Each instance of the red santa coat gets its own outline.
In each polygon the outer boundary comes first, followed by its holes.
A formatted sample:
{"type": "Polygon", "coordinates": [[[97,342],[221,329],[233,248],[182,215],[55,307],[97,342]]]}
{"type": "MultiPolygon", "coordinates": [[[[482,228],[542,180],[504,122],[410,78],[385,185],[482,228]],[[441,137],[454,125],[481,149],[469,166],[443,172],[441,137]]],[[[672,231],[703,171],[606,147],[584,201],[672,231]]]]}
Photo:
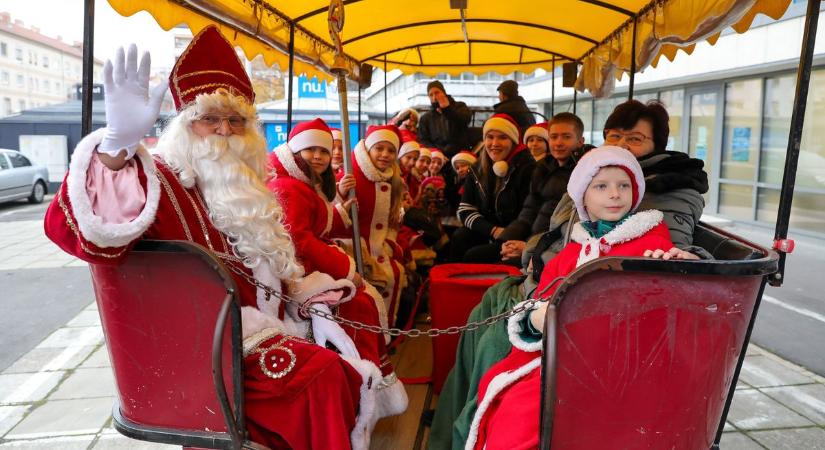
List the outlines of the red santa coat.
{"type": "MultiPolygon", "coordinates": [[[[263,315],[255,309],[258,305],[256,289],[246,278],[232,272],[244,310],[244,343],[252,351],[259,346],[267,347],[282,339],[289,340],[297,359],[295,366],[281,378],[273,379],[264,374],[258,363],[258,354],[245,355],[245,395],[254,401],[246,412],[252,434],[278,448],[318,448],[316,442],[324,442],[322,446],[343,449],[368,447],[371,428],[374,423],[374,393],[367,388],[381,378],[381,374],[359,361],[346,362],[335,353],[309,342],[286,335],[283,324],[263,315]],[[317,439],[312,432],[300,432],[311,418],[313,428],[323,431],[328,439],[317,439]],[[260,323],[277,324],[266,328],[256,326],[256,319],[260,323]],[[267,399],[262,403],[255,403],[254,399],[267,399]],[[249,339],[257,339],[251,345],[249,339]]],[[[136,165],[139,171],[139,181],[146,195],[146,202],[138,217],[126,223],[106,223],[94,213],[86,188],[87,176],[92,159],[97,157],[95,151],[106,130],[100,129],[83,139],[74,151],[69,171],[48,209],[44,221],[45,234],[66,252],[92,264],[119,264],[127,257],[130,249],[139,239],[184,240],[197,243],[209,249],[227,265],[252,274],[233,254],[226,237],[211,224],[205,204],[197,189],[185,189],[174,172],[159,159],[154,159],[144,148],[139,148],[134,159],[127,163],[136,165]]],[[[274,289],[280,289],[279,281],[265,280],[274,289]]]]}
{"type": "Polygon", "coordinates": [[[356,181],[356,196],[358,200],[359,221],[361,237],[366,243],[370,254],[384,273],[387,282],[386,286],[377,285],[386,306],[390,324],[394,323],[404,276],[404,269],[402,263],[403,253],[394,241],[397,230],[391,230],[389,226],[392,191],[391,180],[394,170],[379,171],[372,162],[362,139],[356,146],[353,152],[353,171],[356,181]]]}
{"type": "MultiPolygon", "coordinates": [[[[355,262],[341,248],[329,241],[328,237],[351,237],[349,216],[339,204],[334,207],[311,185],[311,181],[297,165],[289,146],[283,145],[276,148],[270,155],[269,161],[276,175],[268,183],[268,187],[276,194],[284,211],[284,221],[296,247],[296,256],[307,271],[321,271],[336,279],[345,278],[352,280],[355,273],[355,262]]],[[[374,298],[361,287],[352,300],[339,307],[338,314],[343,317],[372,325],[386,324],[386,316],[382,321],[381,312],[386,315],[380,295],[374,298]]],[[[361,357],[375,363],[386,377],[394,371],[387,353],[386,343],[382,335],[356,330],[351,327],[343,328],[354,341],[361,357]]]]}
{"type": "MultiPolygon", "coordinates": [[[[539,442],[541,383],[541,360],[542,342],[526,342],[521,337],[521,324],[528,312],[524,312],[509,318],[508,333],[513,349],[509,355],[491,367],[483,376],[479,385],[478,408],[472,422],[465,449],[504,449],[517,450],[538,448],[539,442]]],[[[551,284],[557,277],[566,276],[583,263],[602,256],[642,256],[646,250],[662,249],[667,250],[673,247],[667,227],[662,220],[664,215],[659,211],[651,210],[635,214],[601,239],[592,239],[580,223],[576,224],[571,234],[572,241],[547,264],[542,273],[536,295],[546,298],[550,297],[560,283],[551,284]]]]}

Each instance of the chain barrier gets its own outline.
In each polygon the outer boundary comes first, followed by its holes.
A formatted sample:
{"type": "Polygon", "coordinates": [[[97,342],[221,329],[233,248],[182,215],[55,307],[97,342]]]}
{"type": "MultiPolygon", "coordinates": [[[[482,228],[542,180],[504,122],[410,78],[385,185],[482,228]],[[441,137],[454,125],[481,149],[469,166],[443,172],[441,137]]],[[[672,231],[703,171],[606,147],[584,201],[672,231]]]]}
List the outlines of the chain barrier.
{"type": "MultiPolygon", "coordinates": [[[[424,336],[433,337],[444,335],[460,334],[465,331],[472,331],[484,326],[488,326],[511,317],[528,310],[532,310],[536,304],[548,302],[550,298],[529,299],[510,310],[491,316],[485,320],[470,322],[462,326],[453,326],[442,329],[432,328],[428,330],[413,329],[405,330],[398,328],[386,328],[374,325],[366,324],[336,316],[314,308],[305,303],[301,304],[287,295],[273,290],[242,270],[232,265],[226,265],[232,271],[266,293],[268,297],[275,297],[287,303],[298,306],[299,311],[317,316],[357,330],[363,330],[379,334],[384,334],[395,337],[400,336],[415,338],[424,336]]],[[[548,288],[564,278],[559,276],[550,283],[548,288]]]]}

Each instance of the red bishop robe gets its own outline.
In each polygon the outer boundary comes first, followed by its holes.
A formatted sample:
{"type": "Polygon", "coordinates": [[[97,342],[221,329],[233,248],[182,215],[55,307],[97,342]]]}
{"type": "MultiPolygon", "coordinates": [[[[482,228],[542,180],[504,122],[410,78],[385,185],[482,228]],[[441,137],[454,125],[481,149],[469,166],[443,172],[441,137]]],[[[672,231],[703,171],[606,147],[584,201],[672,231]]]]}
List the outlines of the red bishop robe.
{"type": "MultiPolygon", "coordinates": [[[[524,312],[509,318],[508,334],[513,347],[509,355],[491,367],[483,376],[479,384],[478,399],[478,408],[473,419],[465,449],[501,449],[522,450],[538,448],[539,442],[541,383],[541,361],[542,341],[528,342],[521,337],[521,324],[528,312],[524,312]]],[[[668,250],[673,247],[667,227],[660,211],[652,210],[634,214],[612,231],[600,239],[591,238],[580,223],[575,224],[571,236],[572,241],[545,266],[536,292],[542,297],[547,298],[551,296],[560,283],[550,284],[558,277],[568,275],[584,262],[603,256],[615,256],[634,257],[643,256],[645,251],[659,249],[668,250]]]]}
{"type": "MultiPolygon", "coordinates": [[[[285,327],[250,329],[244,320],[244,344],[251,346],[245,354],[245,377],[246,415],[251,436],[262,443],[278,448],[306,449],[321,448],[368,448],[371,429],[374,424],[374,393],[368,389],[382,376],[359,360],[346,362],[335,353],[300,338],[293,338],[282,332],[285,327]],[[296,364],[285,376],[275,379],[268,377],[258,363],[259,355],[249,352],[272,345],[285,337],[296,355],[296,364]],[[258,340],[250,344],[247,336],[258,340]]],[[[196,188],[186,189],[171,169],[141,147],[129,164],[137,166],[139,181],[146,195],[145,204],[137,217],[126,223],[107,223],[94,213],[87,190],[87,176],[93,158],[97,158],[95,150],[106,130],[100,129],[83,139],[73,153],[69,171],[46,213],[44,224],[46,235],[66,252],[91,264],[119,264],[127,257],[130,249],[139,239],[184,240],[197,243],[209,249],[227,265],[251,274],[233,254],[226,237],[211,224],[204,201],[196,188]]],[[[249,281],[233,272],[232,276],[239,289],[242,304],[247,313],[262,314],[257,311],[256,289],[249,281]]],[[[271,289],[281,289],[274,283],[268,279],[271,289]]]]}

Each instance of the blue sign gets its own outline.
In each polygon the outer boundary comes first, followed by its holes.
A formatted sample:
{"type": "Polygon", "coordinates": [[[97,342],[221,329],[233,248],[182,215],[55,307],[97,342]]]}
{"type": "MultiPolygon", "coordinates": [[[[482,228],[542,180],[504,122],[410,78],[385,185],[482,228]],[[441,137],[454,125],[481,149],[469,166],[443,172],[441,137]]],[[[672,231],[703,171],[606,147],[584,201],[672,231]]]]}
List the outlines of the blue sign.
{"type": "MultiPolygon", "coordinates": [[[[277,122],[273,123],[264,123],[264,132],[267,143],[267,149],[270,153],[275,148],[287,141],[287,124],[284,122],[277,122]]],[[[354,122],[350,122],[350,143],[353,148],[360,138],[358,133],[359,129],[358,124],[354,122]]],[[[332,122],[328,122],[328,125],[332,128],[340,128],[340,123],[332,122]]],[[[297,125],[297,122],[293,122],[293,126],[297,125]]]]}
{"type": "Polygon", "coordinates": [[[751,127],[735,127],[733,130],[732,142],[731,146],[732,154],[732,161],[749,161],[749,156],[751,132],[751,127]]]}
{"type": "Polygon", "coordinates": [[[319,82],[315,76],[312,80],[308,79],[306,75],[302,75],[298,77],[298,98],[326,98],[326,81],[319,82]]]}

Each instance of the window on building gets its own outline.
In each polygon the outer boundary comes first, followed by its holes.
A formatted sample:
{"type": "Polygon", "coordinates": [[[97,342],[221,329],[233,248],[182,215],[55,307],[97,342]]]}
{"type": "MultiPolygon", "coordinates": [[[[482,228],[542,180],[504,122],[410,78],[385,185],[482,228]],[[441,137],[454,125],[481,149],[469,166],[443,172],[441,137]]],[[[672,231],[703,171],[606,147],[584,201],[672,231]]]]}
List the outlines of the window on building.
{"type": "Polygon", "coordinates": [[[44,55],[42,58],[42,66],[45,68],[49,68],[49,57],[44,55]]]}
{"type": "MultiPolygon", "coordinates": [[[[795,78],[791,74],[782,76],[767,78],[765,82],[765,96],[762,127],[760,164],[759,173],[759,181],[777,185],[781,185],[787,146],[795,84],[795,78]]],[[[806,113],[806,119],[812,117],[806,113]]],[[[810,118],[807,124],[806,129],[810,124],[810,118]]]]}
{"type": "Polygon", "coordinates": [[[5,57],[9,56],[8,55],[8,47],[7,43],[3,42],[0,42],[0,56],[5,57]]]}
{"type": "Polygon", "coordinates": [[[0,76],[0,85],[2,85],[6,86],[10,84],[10,76],[9,72],[5,71],[4,70],[0,76]]]}
{"type": "MultiPolygon", "coordinates": [[[[591,144],[598,139],[599,142],[603,141],[602,130],[603,123],[599,125],[594,124],[593,115],[593,99],[589,97],[577,98],[575,110],[576,115],[582,120],[584,127],[584,131],[583,136],[585,140],[585,143],[591,144]]],[[[572,102],[570,112],[573,112],[572,102]]]]}
{"type": "Polygon", "coordinates": [[[24,77],[22,74],[18,74],[16,77],[16,84],[18,88],[22,88],[25,87],[25,82],[24,77]]]}
{"type": "Polygon", "coordinates": [[[26,102],[24,99],[20,99],[19,101],[18,99],[18,111],[22,111],[26,109],[26,102]]]}
{"type": "Polygon", "coordinates": [[[3,109],[4,115],[7,115],[12,113],[12,102],[10,98],[6,97],[3,100],[3,109]]]}
{"type": "Polygon", "coordinates": [[[7,157],[8,156],[12,166],[14,168],[31,166],[31,162],[24,156],[18,152],[11,152],[7,153],[7,157]]]}
{"type": "Polygon", "coordinates": [[[616,106],[620,103],[626,100],[625,96],[603,99],[599,99],[595,100],[595,110],[593,116],[593,123],[592,127],[593,131],[592,136],[592,144],[598,146],[604,143],[602,130],[603,131],[605,122],[616,106]]]}
{"type": "Polygon", "coordinates": [[[751,79],[726,84],[723,141],[722,153],[721,178],[748,181],[753,181],[755,177],[761,133],[762,79],[751,79]]]}
{"type": "Polygon", "coordinates": [[[670,131],[666,148],[667,150],[684,152],[682,145],[682,131],[684,100],[684,91],[680,89],[677,90],[665,91],[659,93],[659,101],[664,105],[668,112],[669,116],[669,123],[670,131]]]}
{"type": "Polygon", "coordinates": [[[44,80],[43,83],[43,89],[44,93],[49,93],[51,90],[51,85],[49,80],[44,80]]]}
{"type": "Polygon", "coordinates": [[[22,48],[19,48],[19,47],[15,49],[15,56],[16,60],[22,62],[23,60],[23,52],[22,48]]]}

